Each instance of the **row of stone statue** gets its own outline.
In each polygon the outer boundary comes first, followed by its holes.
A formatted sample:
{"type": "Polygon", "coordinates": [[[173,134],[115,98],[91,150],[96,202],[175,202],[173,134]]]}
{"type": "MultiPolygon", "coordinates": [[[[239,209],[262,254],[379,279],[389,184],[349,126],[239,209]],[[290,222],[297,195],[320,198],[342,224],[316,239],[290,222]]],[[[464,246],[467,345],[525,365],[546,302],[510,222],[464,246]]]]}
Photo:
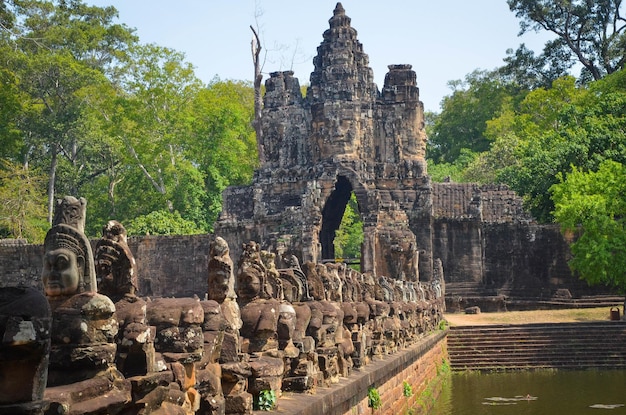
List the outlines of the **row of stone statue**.
{"type": "Polygon", "coordinates": [[[210,247],[206,298],[143,298],[139,296],[135,263],[123,225],[113,220],[107,223],[93,253],[84,231],[86,200],[67,197],[58,202],[53,226],[45,238],[42,278],[45,296],[33,288],[13,287],[0,289],[0,352],[0,413],[93,414],[251,414],[255,399],[265,390],[313,391],[317,386],[329,386],[370,360],[394,352],[419,339],[422,333],[437,328],[444,308],[442,278],[430,283],[397,281],[360,273],[342,264],[302,264],[287,252],[264,252],[256,242],[245,244],[236,268],[230,258],[228,243],[216,236],[210,247]]]}

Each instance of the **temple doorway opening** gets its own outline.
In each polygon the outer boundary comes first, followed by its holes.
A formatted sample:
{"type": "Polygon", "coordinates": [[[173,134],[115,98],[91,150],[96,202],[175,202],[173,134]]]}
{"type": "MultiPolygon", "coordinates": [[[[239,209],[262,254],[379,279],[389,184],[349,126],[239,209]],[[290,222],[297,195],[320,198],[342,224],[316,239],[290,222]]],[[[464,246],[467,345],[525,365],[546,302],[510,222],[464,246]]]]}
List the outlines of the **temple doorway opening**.
{"type": "Polygon", "coordinates": [[[361,247],[363,240],[363,227],[357,201],[351,184],[345,176],[338,176],[335,188],[329,197],[322,211],[322,225],[320,233],[320,241],[322,249],[322,261],[334,261],[341,259],[354,266],[358,269],[361,255],[361,247]]]}

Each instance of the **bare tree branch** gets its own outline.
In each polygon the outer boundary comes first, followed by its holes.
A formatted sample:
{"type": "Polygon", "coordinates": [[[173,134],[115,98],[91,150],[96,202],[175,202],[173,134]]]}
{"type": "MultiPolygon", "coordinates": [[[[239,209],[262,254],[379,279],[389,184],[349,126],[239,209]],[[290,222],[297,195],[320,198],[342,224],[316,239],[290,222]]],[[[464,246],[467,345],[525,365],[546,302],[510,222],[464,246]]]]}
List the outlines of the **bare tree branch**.
{"type": "Polygon", "coordinates": [[[250,25],[253,35],[251,43],[251,49],[254,67],[254,114],[253,127],[255,130],[257,142],[257,148],[259,161],[262,166],[265,163],[264,144],[262,132],[261,117],[262,119],[262,104],[261,85],[263,77],[261,70],[260,55],[262,49],[260,39],[258,34],[254,27],[250,25]]]}

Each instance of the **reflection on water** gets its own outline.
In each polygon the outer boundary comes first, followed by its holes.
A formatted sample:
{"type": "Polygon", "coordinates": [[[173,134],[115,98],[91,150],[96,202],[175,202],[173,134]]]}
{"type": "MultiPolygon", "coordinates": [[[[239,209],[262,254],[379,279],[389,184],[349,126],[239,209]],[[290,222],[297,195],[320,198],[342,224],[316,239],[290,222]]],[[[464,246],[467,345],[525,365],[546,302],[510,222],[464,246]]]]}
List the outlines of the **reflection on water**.
{"type": "Polygon", "coordinates": [[[588,371],[526,371],[503,373],[453,373],[445,385],[435,407],[429,414],[436,415],[485,415],[489,414],[534,415],[547,415],[564,414],[571,415],[608,413],[612,414],[626,414],[626,371],[608,371],[590,370],[588,371]]]}
{"type": "Polygon", "coordinates": [[[501,397],[491,397],[485,398],[485,402],[481,402],[485,405],[513,405],[520,401],[529,401],[538,399],[536,396],[531,396],[529,393],[525,396],[516,396],[511,398],[501,397]]]}

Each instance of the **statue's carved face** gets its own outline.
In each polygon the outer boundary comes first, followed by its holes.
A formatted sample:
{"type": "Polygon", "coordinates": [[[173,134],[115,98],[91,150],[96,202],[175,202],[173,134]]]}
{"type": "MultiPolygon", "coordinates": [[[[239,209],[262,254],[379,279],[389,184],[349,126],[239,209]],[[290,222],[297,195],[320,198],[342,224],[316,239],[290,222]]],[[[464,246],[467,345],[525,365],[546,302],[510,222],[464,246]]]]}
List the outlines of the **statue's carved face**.
{"type": "Polygon", "coordinates": [[[279,309],[278,330],[278,335],[279,339],[284,340],[288,340],[293,338],[293,334],[295,330],[296,324],[296,315],[295,311],[291,305],[281,304],[279,309]]]}
{"type": "Polygon", "coordinates": [[[217,301],[221,303],[227,298],[234,289],[234,283],[233,278],[231,275],[231,268],[226,266],[218,266],[222,264],[218,264],[216,267],[209,269],[208,288],[209,299],[217,301]]]}
{"type": "Polygon", "coordinates": [[[57,296],[77,294],[83,270],[83,261],[73,252],[67,249],[59,248],[59,249],[48,251],[45,256],[42,276],[44,288],[46,295],[52,297],[57,296]]]}
{"type": "Polygon", "coordinates": [[[83,198],[77,199],[71,196],[66,196],[66,197],[58,201],[53,224],[65,224],[73,227],[82,232],[84,232],[85,218],[86,200],[83,198]]]}
{"type": "Polygon", "coordinates": [[[259,277],[256,273],[245,273],[239,275],[238,283],[239,287],[238,295],[243,299],[252,299],[258,296],[261,290],[261,281],[259,277]]]}

